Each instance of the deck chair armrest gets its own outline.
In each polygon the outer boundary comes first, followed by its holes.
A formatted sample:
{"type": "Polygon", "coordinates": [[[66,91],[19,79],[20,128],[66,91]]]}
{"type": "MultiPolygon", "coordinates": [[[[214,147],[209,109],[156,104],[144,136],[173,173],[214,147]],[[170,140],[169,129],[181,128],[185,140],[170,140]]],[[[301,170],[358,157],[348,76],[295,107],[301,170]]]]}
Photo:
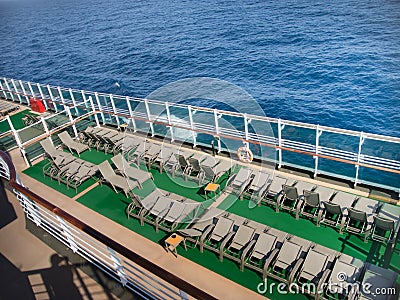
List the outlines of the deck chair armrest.
{"type": "Polygon", "coordinates": [[[246,258],[248,254],[254,245],[255,245],[256,241],[257,240],[251,240],[250,242],[245,248],[242,252],[241,257],[241,264],[240,268],[242,272],[243,271],[245,258],[246,258]]]}
{"type": "Polygon", "coordinates": [[[219,251],[219,258],[221,262],[223,259],[223,253],[226,246],[229,241],[231,240],[235,233],[233,231],[229,233],[228,234],[223,240],[220,246],[219,251]]]}
{"type": "Polygon", "coordinates": [[[326,269],[323,273],[319,281],[318,280],[317,290],[316,288],[317,293],[322,292],[322,288],[324,284],[327,280],[331,272],[331,270],[330,269],[326,269]]]}
{"type": "Polygon", "coordinates": [[[210,234],[214,228],[216,226],[213,224],[211,225],[204,231],[199,240],[200,244],[200,252],[202,253],[203,251],[204,241],[210,234]]]}
{"type": "Polygon", "coordinates": [[[305,202],[304,198],[299,198],[299,199],[296,206],[296,220],[300,219],[299,218],[299,215],[301,210],[305,203],[305,202]]]}
{"type": "Polygon", "coordinates": [[[264,281],[267,276],[268,271],[272,263],[276,258],[279,251],[278,247],[277,249],[276,247],[270,254],[266,260],[265,261],[263,268],[263,277],[264,281]]]}
{"type": "Polygon", "coordinates": [[[304,259],[302,258],[300,258],[296,263],[295,265],[291,271],[289,277],[289,281],[288,279],[289,284],[293,283],[295,278],[296,278],[297,273],[299,272],[300,268],[303,263],[304,259]]]}

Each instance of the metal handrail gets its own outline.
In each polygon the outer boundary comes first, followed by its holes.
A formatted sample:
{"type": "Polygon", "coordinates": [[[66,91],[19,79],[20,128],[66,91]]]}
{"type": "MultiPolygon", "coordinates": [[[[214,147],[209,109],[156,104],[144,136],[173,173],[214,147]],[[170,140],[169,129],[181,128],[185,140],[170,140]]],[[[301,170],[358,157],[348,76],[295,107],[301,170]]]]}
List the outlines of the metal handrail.
{"type": "Polygon", "coordinates": [[[127,248],[118,242],[110,238],[94,228],[78,219],[25,187],[17,182],[17,176],[15,168],[9,156],[4,152],[0,150],[0,157],[6,164],[9,170],[9,186],[26,196],[40,206],[45,208],[80,230],[98,241],[114,250],[131,261],[147,270],[153,274],[192,296],[198,299],[216,299],[215,297],[202,290],[181,278],[173,274],[139,254],[127,248]]]}

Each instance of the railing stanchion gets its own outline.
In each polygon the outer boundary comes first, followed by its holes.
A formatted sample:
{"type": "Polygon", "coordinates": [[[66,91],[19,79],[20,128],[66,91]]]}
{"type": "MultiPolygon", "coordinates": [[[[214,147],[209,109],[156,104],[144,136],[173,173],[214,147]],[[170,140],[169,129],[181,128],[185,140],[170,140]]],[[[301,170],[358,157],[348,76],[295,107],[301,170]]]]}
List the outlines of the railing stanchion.
{"type": "Polygon", "coordinates": [[[96,123],[96,126],[99,127],[100,127],[100,122],[99,124],[98,116],[96,112],[95,106],[94,105],[93,100],[91,96],[89,96],[88,100],[89,100],[92,110],[93,111],[96,123]]]}
{"type": "Polygon", "coordinates": [[[364,142],[365,139],[362,131],[360,134],[360,136],[358,148],[357,158],[357,162],[355,166],[356,170],[354,185],[355,187],[358,183],[359,170],[361,157],[362,146],[364,142]]]}
{"type": "Polygon", "coordinates": [[[48,110],[48,105],[47,100],[46,100],[43,92],[39,83],[37,83],[37,87],[39,91],[42,101],[45,107],[46,111],[48,110]]]}
{"type": "Polygon", "coordinates": [[[283,125],[281,119],[278,119],[278,144],[279,148],[277,149],[278,153],[278,168],[281,168],[282,166],[282,131],[284,129],[285,125],[284,123],[283,125]]]}
{"type": "Polygon", "coordinates": [[[188,113],[190,125],[191,130],[192,134],[193,142],[193,148],[197,146],[196,141],[196,135],[194,126],[193,117],[193,111],[191,106],[189,104],[188,107],[188,113]]]}
{"type": "Polygon", "coordinates": [[[109,247],[106,248],[108,249],[110,256],[111,260],[113,261],[114,267],[118,276],[119,276],[120,283],[124,286],[126,285],[128,281],[127,276],[124,270],[124,266],[122,265],[122,261],[113,249],[109,247]]]}
{"type": "Polygon", "coordinates": [[[73,92],[71,88],[69,88],[69,93],[74,107],[76,115],[79,116],[79,113],[76,102],[73,92]]]}
{"type": "Polygon", "coordinates": [[[117,123],[117,127],[120,128],[120,123],[116,108],[112,94],[109,94],[109,96],[110,100],[114,115],[115,118],[117,123]]]}
{"type": "Polygon", "coordinates": [[[102,120],[103,125],[105,125],[105,119],[102,107],[100,103],[100,100],[97,92],[94,93],[97,104],[102,120]]]}
{"type": "Polygon", "coordinates": [[[218,152],[219,154],[221,151],[221,144],[219,128],[219,123],[218,119],[220,118],[216,109],[213,110],[214,115],[215,131],[217,135],[218,152]]]}
{"type": "Polygon", "coordinates": [[[314,161],[315,159],[314,175],[313,173],[314,179],[318,174],[318,170],[319,156],[318,158],[319,150],[319,139],[323,132],[319,127],[319,125],[317,125],[316,128],[316,133],[315,148],[315,152],[314,161]]]}
{"type": "Polygon", "coordinates": [[[75,253],[77,252],[79,248],[76,242],[73,234],[72,234],[68,224],[66,223],[64,219],[59,216],[56,216],[59,222],[59,224],[66,239],[68,243],[70,249],[75,253]]]}
{"type": "Polygon", "coordinates": [[[7,93],[6,92],[4,88],[2,83],[1,82],[0,80],[0,87],[2,91],[4,98],[4,99],[8,99],[7,93]]]}
{"type": "MultiPolygon", "coordinates": [[[[9,91],[13,101],[15,102],[16,100],[15,101],[13,90],[10,88],[9,83],[8,83],[6,78],[4,78],[6,87],[7,87],[8,91],[9,91]]],[[[20,103],[22,103],[21,101],[20,99],[20,103]]]]}
{"type": "Polygon", "coordinates": [[[144,101],[147,117],[151,131],[151,135],[153,138],[155,133],[154,130],[153,123],[151,119],[151,115],[150,110],[148,103],[148,99],[144,99],[144,101]]]}
{"type": "Polygon", "coordinates": [[[166,113],[169,126],[169,129],[171,137],[171,142],[174,142],[174,135],[172,123],[170,114],[169,103],[167,102],[165,102],[166,113]]]}
{"type": "MultiPolygon", "coordinates": [[[[126,99],[127,105],[131,119],[134,132],[136,132],[137,128],[136,129],[136,124],[134,116],[131,105],[130,100],[128,96],[126,96],[126,99]]],[[[129,125],[128,123],[127,125],[129,125]]]]}
{"type": "Polygon", "coordinates": [[[58,110],[57,103],[55,101],[50,85],[47,85],[47,88],[52,102],[56,113],[58,112],[58,110]]]}
{"type": "Polygon", "coordinates": [[[75,138],[79,138],[78,132],[72,115],[69,107],[66,107],[66,111],[69,117],[70,123],[72,126],[74,132],[75,138]]]}
{"type": "Polygon", "coordinates": [[[7,114],[6,118],[7,120],[14,137],[15,140],[22,155],[27,166],[30,166],[30,162],[27,156],[26,157],[26,152],[23,146],[22,147],[22,142],[18,133],[15,129],[13,124],[9,116],[7,114]]]}

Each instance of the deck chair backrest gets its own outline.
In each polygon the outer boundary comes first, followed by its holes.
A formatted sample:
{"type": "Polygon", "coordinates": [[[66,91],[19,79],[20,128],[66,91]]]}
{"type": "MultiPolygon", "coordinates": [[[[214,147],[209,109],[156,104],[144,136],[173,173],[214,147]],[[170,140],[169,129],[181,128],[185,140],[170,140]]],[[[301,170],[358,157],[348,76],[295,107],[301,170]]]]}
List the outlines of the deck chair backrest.
{"type": "Polygon", "coordinates": [[[291,186],[284,184],[283,183],[282,188],[283,192],[287,199],[292,200],[297,200],[298,198],[298,192],[296,187],[291,186]]]}
{"type": "Polygon", "coordinates": [[[193,170],[199,172],[200,170],[200,164],[198,159],[194,158],[189,158],[189,163],[193,170]]]}
{"type": "Polygon", "coordinates": [[[283,244],[278,254],[277,261],[278,262],[280,262],[280,266],[284,266],[284,268],[291,266],[300,256],[302,252],[302,248],[301,246],[289,241],[290,240],[286,240],[283,244]]]}
{"type": "Polygon", "coordinates": [[[361,222],[366,222],[367,220],[367,216],[365,212],[356,210],[353,208],[348,208],[348,211],[350,219],[361,222]]]}
{"type": "Polygon", "coordinates": [[[235,243],[240,245],[243,246],[247,243],[249,242],[249,241],[253,236],[255,232],[255,229],[251,227],[245,225],[241,225],[238,229],[235,235],[234,235],[232,243],[235,243]]]}
{"type": "Polygon", "coordinates": [[[379,217],[380,216],[374,216],[374,222],[375,228],[378,228],[386,231],[390,231],[394,230],[394,221],[379,217]]]}
{"type": "Polygon", "coordinates": [[[233,220],[227,218],[221,217],[218,220],[212,233],[218,236],[224,237],[225,236],[230,232],[233,226],[234,222],[233,220]]]}
{"type": "Polygon", "coordinates": [[[188,166],[188,163],[185,158],[182,154],[175,154],[175,156],[180,166],[185,168],[186,167],[188,166]]]}
{"type": "Polygon", "coordinates": [[[309,191],[305,190],[304,191],[303,193],[305,201],[308,206],[314,207],[318,207],[320,204],[320,202],[319,193],[309,191]]]}
{"type": "Polygon", "coordinates": [[[115,173],[108,161],[107,160],[102,163],[98,165],[99,170],[103,177],[107,180],[109,180],[115,173]]]}
{"type": "Polygon", "coordinates": [[[46,140],[40,141],[41,146],[42,146],[46,153],[47,154],[52,158],[53,158],[57,155],[57,151],[58,151],[54,146],[49,139],[44,139],[46,140]]]}
{"type": "Polygon", "coordinates": [[[212,180],[214,178],[215,174],[215,173],[212,168],[208,166],[203,166],[202,164],[201,169],[203,170],[204,174],[205,177],[212,180]]]}
{"type": "Polygon", "coordinates": [[[69,145],[73,143],[74,142],[72,138],[68,133],[69,132],[64,131],[58,134],[58,135],[60,139],[64,144],[69,145]]]}
{"type": "Polygon", "coordinates": [[[251,169],[243,168],[241,168],[234,179],[234,182],[244,183],[247,179],[248,180],[252,173],[251,169]]]}
{"type": "Polygon", "coordinates": [[[260,233],[259,237],[258,237],[255,245],[253,251],[255,253],[266,255],[275,248],[276,242],[277,244],[278,238],[274,235],[273,235],[266,233],[260,233]]]}
{"type": "Polygon", "coordinates": [[[125,170],[123,169],[129,166],[126,164],[124,164],[124,160],[125,160],[123,156],[121,155],[123,154],[119,154],[111,158],[112,161],[118,170],[125,170]]]}
{"type": "Polygon", "coordinates": [[[341,215],[342,213],[340,206],[337,204],[336,204],[329,202],[323,202],[325,208],[327,212],[336,215],[341,215]]]}

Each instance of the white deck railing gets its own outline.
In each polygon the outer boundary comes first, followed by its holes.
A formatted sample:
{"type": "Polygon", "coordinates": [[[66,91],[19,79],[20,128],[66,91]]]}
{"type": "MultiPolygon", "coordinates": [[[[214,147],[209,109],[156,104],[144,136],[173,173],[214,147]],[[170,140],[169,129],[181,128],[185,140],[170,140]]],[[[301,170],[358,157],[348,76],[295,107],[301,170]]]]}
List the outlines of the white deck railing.
{"type": "MultiPolygon", "coordinates": [[[[191,133],[191,141],[194,145],[211,146],[203,142],[197,134],[205,134],[213,138],[218,137],[217,144],[218,151],[224,150],[219,139],[226,139],[276,150],[275,162],[280,167],[286,165],[313,171],[314,176],[323,174],[352,181],[356,185],[361,183],[393,190],[400,193],[400,138],[367,133],[259,116],[173,103],[160,101],[57,87],[0,77],[0,95],[6,99],[28,105],[30,97],[40,98],[47,109],[56,112],[68,112],[71,121],[65,126],[76,124],[76,117],[82,118],[86,114],[95,114],[98,125],[109,124],[118,126],[132,119],[134,130],[147,131],[151,135],[168,134],[172,140],[179,140],[179,136],[174,135],[174,129],[186,130],[191,133]],[[249,130],[252,121],[273,128],[271,133],[255,133],[249,130]],[[224,117],[236,119],[238,124],[231,124],[228,128],[219,120],[224,117]],[[200,113],[204,114],[211,121],[207,124],[197,121],[195,115],[200,113]],[[165,126],[165,132],[158,132],[154,125],[165,126]],[[342,168],[346,165],[354,168],[342,168]],[[175,112],[172,118],[170,111],[175,112]]],[[[24,154],[27,141],[18,145],[24,154]]],[[[259,159],[267,159],[259,155],[259,159]]]]}

